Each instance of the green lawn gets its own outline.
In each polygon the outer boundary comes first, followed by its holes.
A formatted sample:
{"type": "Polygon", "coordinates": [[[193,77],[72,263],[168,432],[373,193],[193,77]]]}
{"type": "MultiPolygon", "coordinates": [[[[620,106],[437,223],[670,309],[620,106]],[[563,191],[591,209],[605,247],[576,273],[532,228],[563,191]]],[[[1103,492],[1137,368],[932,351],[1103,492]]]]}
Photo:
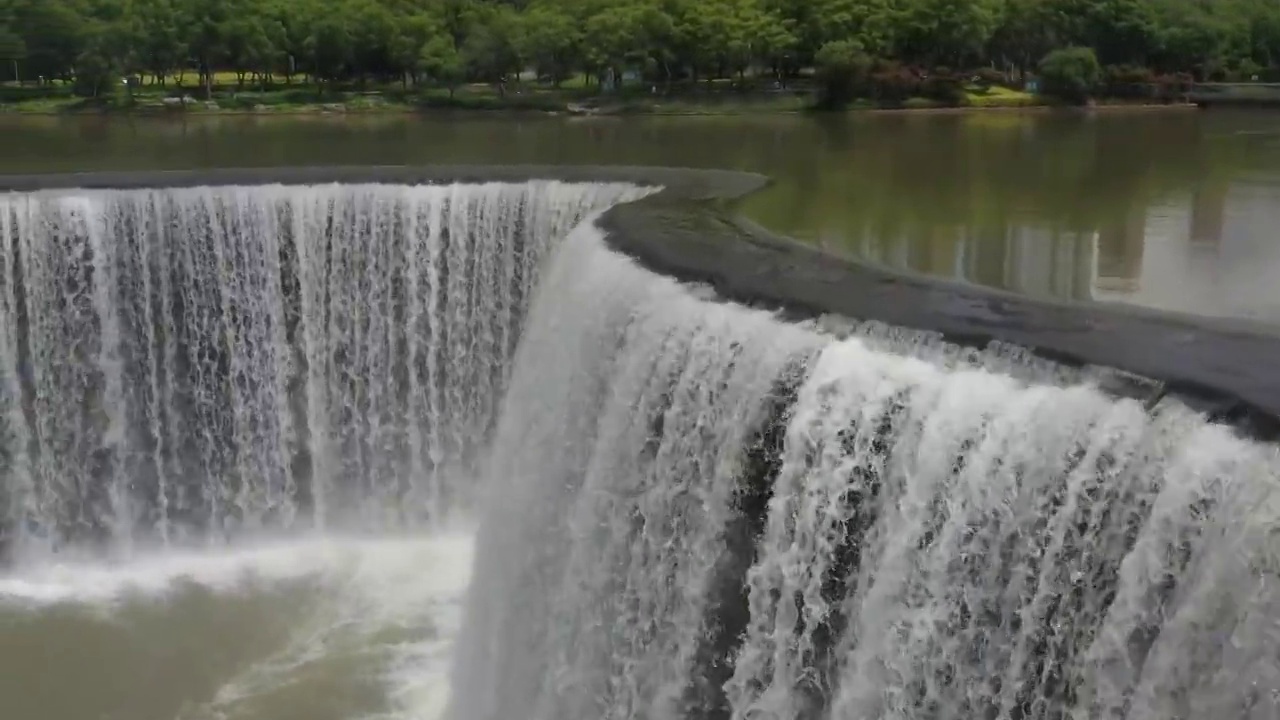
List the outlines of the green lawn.
{"type": "Polygon", "coordinates": [[[1026,107],[1037,106],[1045,104],[1043,99],[1033,94],[1000,86],[994,86],[984,89],[969,85],[965,90],[966,95],[969,105],[975,107],[1026,107]]]}

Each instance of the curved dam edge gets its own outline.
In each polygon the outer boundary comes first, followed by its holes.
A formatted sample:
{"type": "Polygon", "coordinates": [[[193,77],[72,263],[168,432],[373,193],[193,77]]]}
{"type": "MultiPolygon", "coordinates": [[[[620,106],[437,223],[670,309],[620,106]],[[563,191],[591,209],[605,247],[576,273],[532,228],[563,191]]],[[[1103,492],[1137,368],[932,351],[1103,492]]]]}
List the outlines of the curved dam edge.
{"type": "Polygon", "coordinates": [[[794,318],[813,318],[830,314],[941,333],[946,341],[979,348],[995,340],[1026,347],[1039,356],[1066,364],[1117,369],[1156,381],[1157,389],[1128,385],[1119,377],[1109,390],[1150,403],[1170,394],[1214,420],[1232,424],[1250,436],[1269,440],[1280,437],[1280,378],[1273,369],[1280,356],[1280,330],[1249,321],[1200,317],[1108,303],[1052,302],[946,279],[896,271],[836,255],[768,231],[734,214],[700,203],[674,203],[660,194],[611,209],[601,220],[612,246],[654,271],[709,285],[722,297],[758,307],[777,309],[794,318]]]}
{"type": "Polygon", "coordinates": [[[620,166],[441,165],[381,167],[346,166],[0,175],[0,193],[66,189],[114,189],[235,185],[353,183],[432,184],[556,180],[566,182],[619,182],[663,187],[663,192],[607,210],[599,221],[609,245],[653,271],[712,287],[722,298],[804,319],[833,315],[939,332],[951,343],[981,347],[994,340],[1026,347],[1040,356],[1071,365],[1113,368],[1157,381],[1163,386],[1108,388],[1150,403],[1169,393],[1215,420],[1233,424],[1252,437],[1280,438],[1280,379],[1271,368],[1280,357],[1280,329],[1244,320],[1209,318],[1116,304],[1048,301],[946,279],[892,270],[831,253],[767,231],[734,213],[733,202],[768,185],[767,176],[729,170],[620,166]]]}

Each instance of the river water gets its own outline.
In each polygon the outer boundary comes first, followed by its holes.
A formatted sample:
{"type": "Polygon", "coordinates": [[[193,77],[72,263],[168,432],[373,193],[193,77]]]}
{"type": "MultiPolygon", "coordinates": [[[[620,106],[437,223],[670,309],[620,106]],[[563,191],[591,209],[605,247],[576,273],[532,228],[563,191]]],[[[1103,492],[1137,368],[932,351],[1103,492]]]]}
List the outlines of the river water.
{"type": "MultiPolygon", "coordinates": [[[[1273,717],[1280,688],[1273,650],[1280,558],[1269,533],[1280,514],[1280,458],[1168,401],[1153,410],[1099,393],[1068,369],[1046,366],[1005,347],[967,354],[906,332],[864,323],[841,336],[716,302],[643,271],[607,250],[593,228],[570,229],[642,188],[534,182],[450,187],[238,188],[0,196],[0,542],[0,716],[28,720],[438,720],[452,706],[456,720],[730,717],[843,718],[1273,717]]],[[[870,261],[1051,298],[1129,302],[1198,313],[1280,320],[1280,256],[1270,220],[1280,187],[1280,115],[1166,112],[1145,114],[573,119],[488,117],[102,119],[0,117],[0,173],[270,165],[498,162],[698,165],[764,171],[778,181],[743,207],[764,225],[870,261]]]]}
{"type": "Polygon", "coordinates": [[[469,531],[451,534],[387,539],[329,536],[244,546],[135,553],[114,562],[48,562],[0,577],[0,689],[5,717],[58,720],[350,720],[361,718],[438,718],[448,697],[450,657],[470,573],[471,543],[469,531]]]}

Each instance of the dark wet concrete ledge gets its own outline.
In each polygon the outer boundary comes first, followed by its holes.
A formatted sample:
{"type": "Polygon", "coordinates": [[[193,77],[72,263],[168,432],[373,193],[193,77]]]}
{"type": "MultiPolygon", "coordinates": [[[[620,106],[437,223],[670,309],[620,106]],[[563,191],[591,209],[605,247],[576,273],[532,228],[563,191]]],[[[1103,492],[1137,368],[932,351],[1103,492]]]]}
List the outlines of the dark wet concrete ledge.
{"type": "MultiPolygon", "coordinates": [[[[767,231],[735,215],[730,202],[767,185],[767,177],[731,171],[599,166],[429,166],[425,167],[309,167],[0,176],[0,192],[82,188],[191,187],[205,185],[305,184],[366,182],[408,184],[546,179],[573,182],[621,182],[663,186],[665,191],[609,210],[600,220],[610,245],[651,269],[687,281],[709,284],[725,298],[801,318],[833,314],[940,332],[949,342],[980,347],[995,339],[1031,348],[1037,355],[1068,364],[1118,368],[1163,383],[1157,394],[1173,395],[1216,420],[1233,424],[1252,437],[1280,438],[1280,328],[1239,320],[1207,318],[1114,304],[1046,301],[948,280],[894,271],[832,254],[767,231]]],[[[1156,399],[1149,388],[1138,391],[1117,390],[1152,403],[1156,399]]]]}

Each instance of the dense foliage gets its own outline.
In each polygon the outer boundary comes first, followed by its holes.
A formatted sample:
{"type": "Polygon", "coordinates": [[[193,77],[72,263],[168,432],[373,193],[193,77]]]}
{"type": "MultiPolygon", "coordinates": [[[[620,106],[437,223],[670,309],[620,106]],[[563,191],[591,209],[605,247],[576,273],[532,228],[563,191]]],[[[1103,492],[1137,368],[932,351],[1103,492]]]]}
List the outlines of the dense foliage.
{"type": "Polygon", "coordinates": [[[1086,99],[1101,80],[1101,68],[1095,52],[1091,47],[1071,47],[1051,51],[1040,63],[1039,71],[1046,92],[1073,102],[1081,102],[1086,99]]]}
{"type": "Polygon", "coordinates": [[[1280,64],[1280,4],[1273,0],[0,0],[0,80],[62,80],[93,96],[126,75],[158,83],[189,72],[211,84],[214,71],[235,72],[240,84],[292,82],[299,75],[318,83],[393,82],[451,88],[465,82],[489,82],[498,87],[525,70],[535,70],[546,84],[581,76],[608,88],[612,78],[643,76],[652,85],[749,76],[784,85],[803,69],[818,65],[821,83],[834,103],[864,86],[886,95],[904,92],[894,78],[924,85],[942,68],[999,73],[1010,79],[1037,69],[1049,53],[1064,48],[1090,48],[1103,70],[1102,80],[1139,82],[1180,73],[1200,79],[1268,79],[1280,64]]]}

